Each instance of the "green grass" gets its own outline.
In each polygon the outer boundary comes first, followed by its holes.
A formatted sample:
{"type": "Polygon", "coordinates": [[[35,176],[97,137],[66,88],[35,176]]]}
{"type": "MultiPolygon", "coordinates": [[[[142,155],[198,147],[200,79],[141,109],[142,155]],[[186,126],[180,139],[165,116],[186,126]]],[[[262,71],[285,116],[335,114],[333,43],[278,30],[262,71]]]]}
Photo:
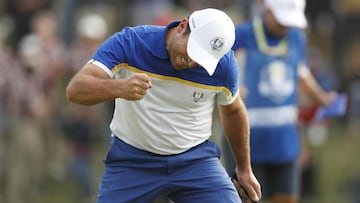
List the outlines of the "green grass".
{"type": "Polygon", "coordinates": [[[329,129],[329,136],[327,141],[321,146],[312,150],[313,156],[317,167],[316,188],[318,192],[317,203],[351,203],[347,187],[349,182],[357,178],[360,178],[360,150],[359,146],[360,140],[360,135],[350,135],[346,133],[344,126],[331,126],[329,129]]]}

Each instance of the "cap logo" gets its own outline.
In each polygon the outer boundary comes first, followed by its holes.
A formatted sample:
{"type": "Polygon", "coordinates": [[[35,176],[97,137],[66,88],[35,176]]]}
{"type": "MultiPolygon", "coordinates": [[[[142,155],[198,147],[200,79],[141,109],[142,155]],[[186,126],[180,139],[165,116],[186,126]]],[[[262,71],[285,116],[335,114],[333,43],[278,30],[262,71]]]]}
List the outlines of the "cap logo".
{"type": "Polygon", "coordinates": [[[210,42],[212,50],[215,51],[220,51],[224,44],[224,42],[222,38],[218,37],[215,38],[210,42]]]}

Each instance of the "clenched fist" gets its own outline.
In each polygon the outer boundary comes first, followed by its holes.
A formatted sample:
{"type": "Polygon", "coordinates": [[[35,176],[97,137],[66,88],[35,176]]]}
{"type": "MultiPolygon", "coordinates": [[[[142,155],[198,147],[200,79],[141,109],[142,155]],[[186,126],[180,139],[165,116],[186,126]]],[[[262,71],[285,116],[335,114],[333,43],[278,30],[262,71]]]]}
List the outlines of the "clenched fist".
{"type": "Polygon", "coordinates": [[[136,73],[128,78],[124,79],[124,84],[122,92],[123,92],[123,98],[129,100],[138,100],[143,99],[146,94],[148,89],[152,87],[151,80],[151,78],[147,75],[143,73],[136,73]]]}

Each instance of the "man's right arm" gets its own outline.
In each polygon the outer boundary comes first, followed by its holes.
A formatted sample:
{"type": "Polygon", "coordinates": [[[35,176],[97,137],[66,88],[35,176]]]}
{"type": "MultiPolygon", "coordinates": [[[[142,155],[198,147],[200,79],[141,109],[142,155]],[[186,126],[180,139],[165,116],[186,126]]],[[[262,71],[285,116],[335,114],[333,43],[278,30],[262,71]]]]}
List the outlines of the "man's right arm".
{"type": "Polygon", "coordinates": [[[124,79],[113,79],[108,76],[108,74],[94,64],[87,63],[76,75],[72,78],[67,87],[66,92],[67,99],[75,103],[85,105],[89,105],[96,104],[101,102],[113,100],[117,98],[123,98],[129,100],[137,100],[142,99],[145,95],[148,88],[151,88],[151,81],[149,77],[145,74],[135,74],[128,78],[124,79]]]}

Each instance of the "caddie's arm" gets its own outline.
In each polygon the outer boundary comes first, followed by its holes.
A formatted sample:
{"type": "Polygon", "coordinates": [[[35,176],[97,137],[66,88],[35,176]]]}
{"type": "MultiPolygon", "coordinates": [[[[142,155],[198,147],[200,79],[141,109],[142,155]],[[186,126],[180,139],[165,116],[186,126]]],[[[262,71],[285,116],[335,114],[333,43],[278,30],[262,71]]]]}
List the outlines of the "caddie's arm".
{"type": "Polygon", "coordinates": [[[299,83],[300,87],[310,94],[310,96],[316,100],[320,105],[329,105],[333,100],[336,97],[337,93],[333,91],[329,92],[325,92],[320,86],[317,82],[307,66],[301,65],[298,67],[299,71],[299,83]]]}
{"type": "Polygon", "coordinates": [[[250,198],[255,201],[259,201],[261,197],[261,192],[260,185],[253,173],[250,162],[249,128],[249,124],[247,114],[244,104],[238,95],[236,99],[232,104],[224,106],[219,106],[223,126],[226,137],[235,159],[236,165],[236,172],[240,186],[244,188],[247,192],[250,198]]]}

